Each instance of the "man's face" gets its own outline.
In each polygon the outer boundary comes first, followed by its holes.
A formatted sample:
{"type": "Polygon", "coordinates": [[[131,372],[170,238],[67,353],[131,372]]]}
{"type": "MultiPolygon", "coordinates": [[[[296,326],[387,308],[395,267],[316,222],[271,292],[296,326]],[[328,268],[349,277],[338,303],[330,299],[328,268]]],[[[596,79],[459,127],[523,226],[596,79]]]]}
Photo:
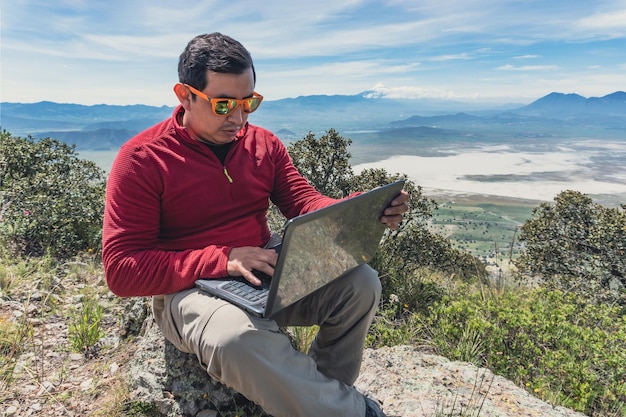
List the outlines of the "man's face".
{"type": "MultiPolygon", "coordinates": [[[[215,115],[211,108],[212,104],[197,96],[193,100],[189,90],[181,84],[177,84],[175,91],[185,110],[183,118],[183,125],[194,139],[214,144],[225,144],[234,140],[235,136],[247,122],[248,115],[239,105],[230,115],[222,116],[215,115]]],[[[241,74],[219,73],[207,70],[207,86],[201,91],[211,98],[229,98],[242,99],[252,97],[254,90],[254,79],[252,69],[247,69],[241,74]]]]}

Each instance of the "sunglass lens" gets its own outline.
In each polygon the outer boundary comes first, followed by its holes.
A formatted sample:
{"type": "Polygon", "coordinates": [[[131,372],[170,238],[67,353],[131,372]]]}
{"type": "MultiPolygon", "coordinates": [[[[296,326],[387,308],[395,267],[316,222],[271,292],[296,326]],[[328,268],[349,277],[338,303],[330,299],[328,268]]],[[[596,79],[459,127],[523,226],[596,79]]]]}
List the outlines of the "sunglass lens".
{"type": "Polygon", "coordinates": [[[236,107],[237,106],[237,102],[233,100],[222,100],[214,103],[214,109],[216,114],[221,115],[227,115],[231,113],[236,107]]]}
{"type": "Polygon", "coordinates": [[[251,113],[255,111],[259,106],[261,101],[257,98],[250,98],[244,102],[244,111],[248,113],[251,113]]]}

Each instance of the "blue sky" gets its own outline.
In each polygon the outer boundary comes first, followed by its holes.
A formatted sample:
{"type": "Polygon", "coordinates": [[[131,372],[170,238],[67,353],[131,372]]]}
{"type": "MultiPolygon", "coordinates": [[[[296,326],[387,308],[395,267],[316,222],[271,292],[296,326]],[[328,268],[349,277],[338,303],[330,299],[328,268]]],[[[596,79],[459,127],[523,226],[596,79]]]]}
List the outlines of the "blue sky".
{"type": "Polygon", "coordinates": [[[251,51],[258,74],[257,90],[269,100],[315,94],[356,94],[370,89],[389,97],[427,97],[471,101],[528,103],[551,92],[577,93],[589,98],[626,90],[626,0],[451,0],[400,0],[378,1],[350,0],[281,1],[269,0],[189,1],[177,0],[1,0],[1,101],[19,102],[53,101],[67,103],[176,105],[172,87],[177,81],[176,60],[188,41],[197,34],[218,31],[238,39],[251,51]]]}

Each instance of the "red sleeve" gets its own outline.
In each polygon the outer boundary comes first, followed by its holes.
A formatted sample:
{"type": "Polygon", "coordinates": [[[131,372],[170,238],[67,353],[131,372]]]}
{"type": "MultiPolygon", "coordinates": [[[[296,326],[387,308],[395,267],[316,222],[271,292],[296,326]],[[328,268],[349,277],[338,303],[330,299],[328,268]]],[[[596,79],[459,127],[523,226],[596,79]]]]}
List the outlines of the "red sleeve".
{"type": "MultiPolygon", "coordinates": [[[[276,169],[272,197],[272,201],[275,203],[286,218],[290,219],[299,215],[319,209],[335,203],[339,200],[325,196],[320,193],[301,175],[293,164],[292,160],[283,144],[277,139],[273,142],[274,148],[272,153],[276,169]]],[[[355,193],[345,198],[350,198],[361,193],[355,193]]]]}
{"type": "Polygon", "coordinates": [[[151,159],[149,152],[130,146],[123,146],[114,163],[107,182],[107,192],[103,228],[103,262],[107,284],[112,292],[120,296],[147,296],[171,293],[192,287],[199,276],[227,276],[227,261],[230,247],[210,246],[200,249],[177,251],[159,249],[160,199],[162,185],[157,163],[151,159]]]}

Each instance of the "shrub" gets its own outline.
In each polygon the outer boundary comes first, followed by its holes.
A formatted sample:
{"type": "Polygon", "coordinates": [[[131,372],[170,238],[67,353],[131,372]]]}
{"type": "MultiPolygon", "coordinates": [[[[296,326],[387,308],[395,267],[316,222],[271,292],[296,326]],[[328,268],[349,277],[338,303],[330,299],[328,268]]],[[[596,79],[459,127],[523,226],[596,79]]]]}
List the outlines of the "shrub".
{"type": "Polygon", "coordinates": [[[422,343],[423,325],[419,315],[410,313],[408,309],[408,305],[402,303],[392,294],[389,298],[383,301],[383,306],[378,312],[371,326],[365,341],[365,346],[377,348],[383,346],[410,345],[418,345],[422,343]]]}
{"type": "Polygon", "coordinates": [[[626,412],[626,350],[623,343],[626,338],[626,319],[616,307],[587,303],[575,294],[555,290],[541,289],[509,291],[499,295],[487,292],[471,291],[467,285],[459,291],[458,296],[447,296],[435,303],[425,320],[433,333],[433,343],[439,353],[451,359],[468,360],[460,354],[467,351],[466,345],[471,342],[482,356],[483,365],[525,387],[535,395],[545,400],[554,399],[561,405],[592,415],[609,415],[617,410],[616,416],[626,412]]]}
{"type": "MultiPolygon", "coordinates": [[[[374,268],[391,277],[395,281],[400,284],[423,267],[447,274],[454,275],[469,281],[475,278],[485,279],[487,275],[486,267],[479,259],[466,252],[454,248],[449,240],[431,232],[423,225],[415,221],[410,221],[395,231],[391,231],[384,237],[378,252],[371,264],[374,268]]],[[[389,288],[390,294],[398,291],[394,288],[389,288]]]]}
{"type": "Polygon", "coordinates": [[[589,196],[573,191],[565,191],[556,196],[553,203],[543,203],[533,210],[533,216],[521,227],[520,240],[524,245],[522,253],[515,263],[522,273],[539,276],[546,285],[568,291],[573,291],[596,300],[610,302],[621,297],[621,302],[626,305],[626,229],[626,212],[623,208],[608,208],[598,204],[594,204],[589,196]]]}
{"type": "Polygon", "coordinates": [[[0,152],[0,246],[9,252],[23,255],[40,256],[45,253],[58,258],[69,258],[81,251],[98,250],[100,243],[105,184],[104,173],[94,162],[79,159],[75,152],[75,147],[50,138],[35,141],[32,137],[27,138],[13,137],[6,131],[1,133],[0,152]]]}
{"type": "Polygon", "coordinates": [[[81,309],[73,314],[71,322],[69,324],[68,337],[74,351],[84,353],[87,357],[93,355],[99,341],[104,335],[101,327],[101,323],[103,318],[103,308],[98,304],[96,300],[87,297],[82,299],[81,309]]]}

